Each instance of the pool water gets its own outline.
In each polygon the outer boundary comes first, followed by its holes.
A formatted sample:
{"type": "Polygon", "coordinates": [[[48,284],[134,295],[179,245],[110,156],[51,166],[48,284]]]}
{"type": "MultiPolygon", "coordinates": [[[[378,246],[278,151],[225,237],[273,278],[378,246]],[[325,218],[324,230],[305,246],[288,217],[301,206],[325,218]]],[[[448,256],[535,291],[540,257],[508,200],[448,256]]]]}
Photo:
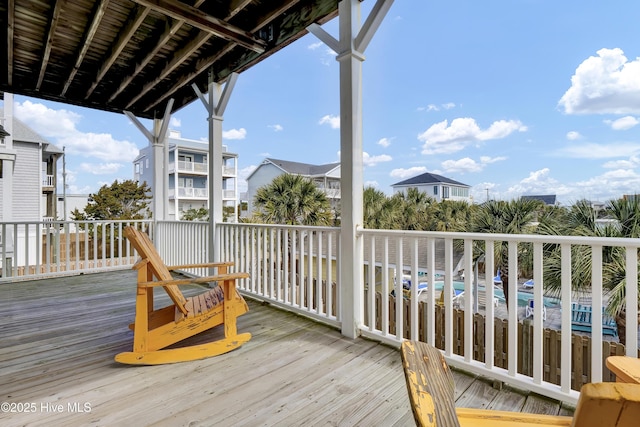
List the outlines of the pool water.
{"type": "MultiPolygon", "coordinates": [[[[529,292],[518,291],[518,305],[524,307],[528,306],[528,301],[533,298],[533,294],[529,292]]],[[[551,307],[559,305],[559,301],[557,298],[545,297],[543,299],[545,307],[551,307]]],[[[498,287],[496,287],[494,291],[494,295],[498,298],[501,303],[505,303],[505,299],[504,295],[503,290],[498,287]]],[[[453,286],[456,291],[464,291],[464,282],[458,281],[453,281],[453,286]]],[[[444,288],[444,281],[435,281],[435,290],[440,291],[444,288]]],[[[486,289],[480,285],[479,291],[483,291],[486,289]]]]}

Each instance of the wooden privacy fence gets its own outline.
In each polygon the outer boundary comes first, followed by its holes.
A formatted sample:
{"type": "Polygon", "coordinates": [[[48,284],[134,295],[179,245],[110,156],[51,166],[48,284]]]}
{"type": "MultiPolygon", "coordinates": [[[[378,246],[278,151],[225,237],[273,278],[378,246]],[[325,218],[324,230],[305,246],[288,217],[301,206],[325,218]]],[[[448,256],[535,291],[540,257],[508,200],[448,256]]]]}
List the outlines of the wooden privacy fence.
{"type": "MultiPolygon", "coordinates": [[[[579,391],[583,384],[591,381],[591,337],[572,333],[572,389],[579,391]]],[[[546,328],[543,334],[543,380],[559,385],[561,377],[560,367],[561,353],[561,331],[546,328]]],[[[530,321],[520,321],[518,325],[517,367],[519,374],[533,376],[533,326],[530,321]]],[[[501,368],[508,368],[508,323],[506,319],[494,318],[494,366],[501,368]]],[[[473,316],[473,359],[481,362],[485,362],[485,316],[476,312],[473,316]]],[[[453,309],[453,353],[464,357],[464,323],[465,311],[457,309],[453,309]]],[[[603,341],[603,381],[615,381],[615,377],[605,365],[606,358],[611,355],[625,355],[625,346],[617,342],[603,341]]],[[[445,311],[442,306],[436,305],[435,320],[435,347],[445,350],[445,311]]],[[[426,328],[427,320],[426,303],[418,302],[419,341],[426,341],[426,328]]],[[[404,337],[408,339],[410,331],[411,308],[409,299],[402,298],[404,337]]],[[[396,307],[395,298],[389,295],[389,333],[396,334],[396,307]]],[[[376,328],[381,329],[382,321],[380,317],[382,300],[381,295],[376,292],[376,328]]],[[[365,318],[368,318],[368,308],[365,304],[365,318]]]]}

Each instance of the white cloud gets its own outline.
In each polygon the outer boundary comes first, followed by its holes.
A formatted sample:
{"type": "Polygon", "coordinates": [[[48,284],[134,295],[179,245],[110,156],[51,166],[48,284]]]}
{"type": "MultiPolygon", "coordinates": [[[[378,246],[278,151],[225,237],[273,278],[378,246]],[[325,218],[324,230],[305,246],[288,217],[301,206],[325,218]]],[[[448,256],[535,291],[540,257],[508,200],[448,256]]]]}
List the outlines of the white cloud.
{"type": "Polygon", "coordinates": [[[580,158],[603,159],[607,158],[632,156],[640,151],[640,143],[633,143],[621,142],[619,143],[602,144],[592,143],[587,143],[579,145],[573,144],[562,148],[556,151],[556,154],[562,157],[580,158]]]}
{"type": "Polygon", "coordinates": [[[376,143],[379,145],[380,145],[385,148],[390,146],[393,138],[389,138],[383,137],[376,143]]]}
{"type": "Polygon", "coordinates": [[[582,136],[579,132],[575,131],[570,131],[566,134],[566,138],[569,140],[577,140],[582,138],[582,136]]]}
{"type": "Polygon", "coordinates": [[[181,127],[181,120],[178,118],[174,116],[172,116],[170,120],[170,127],[174,128],[178,128],[181,127]]]}
{"type": "Polygon", "coordinates": [[[636,156],[632,156],[628,159],[624,160],[614,160],[606,162],[603,165],[604,168],[611,169],[632,169],[638,167],[640,164],[640,159],[636,156]]]}
{"type": "Polygon", "coordinates": [[[276,132],[279,132],[283,130],[283,127],[279,124],[275,124],[273,125],[268,125],[268,127],[272,129],[276,132]]]}
{"type": "Polygon", "coordinates": [[[391,161],[392,157],[386,154],[374,156],[370,156],[367,152],[363,152],[363,164],[366,166],[374,166],[379,163],[391,161]]]}
{"type": "Polygon", "coordinates": [[[474,160],[468,157],[457,160],[447,160],[441,163],[443,168],[447,173],[458,172],[479,172],[483,169],[483,165],[479,164],[474,160]]]}
{"type": "Polygon", "coordinates": [[[364,185],[365,189],[366,187],[379,188],[379,184],[377,181],[373,180],[371,181],[365,181],[364,185]]]}
{"type": "Polygon", "coordinates": [[[248,189],[248,184],[246,180],[249,175],[257,168],[257,165],[251,165],[246,167],[245,167],[238,170],[238,192],[246,192],[248,189]]]}
{"type": "Polygon", "coordinates": [[[390,176],[394,178],[404,179],[418,175],[427,172],[427,168],[423,166],[418,166],[420,167],[402,168],[394,169],[390,172],[390,176]]]}
{"type": "Polygon", "coordinates": [[[35,131],[52,142],[60,148],[65,147],[68,154],[86,157],[95,157],[106,162],[116,161],[125,163],[130,162],[138,155],[139,150],[135,143],[128,141],[115,140],[111,134],[86,132],[82,132],[75,127],[83,117],[81,115],[64,109],[56,110],[51,109],[42,104],[28,101],[15,103],[15,113],[16,117],[27,124],[35,131]]]}
{"type": "Polygon", "coordinates": [[[500,120],[492,123],[488,129],[482,130],[473,118],[456,118],[449,125],[447,120],[434,124],[424,132],[418,135],[418,139],[424,142],[422,154],[452,153],[461,150],[473,142],[484,141],[495,139],[502,139],[516,131],[523,132],[528,129],[518,120],[500,120]]]}
{"type": "Polygon", "coordinates": [[[339,129],[340,127],[340,117],[335,115],[325,115],[319,120],[318,124],[322,125],[324,124],[328,124],[333,129],[339,129]]]}
{"type": "Polygon", "coordinates": [[[79,168],[83,171],[96,175],[101,175],[114,174],[118,172],[124,165],[120,163],[103,163],[99,164],[89,163],[81,163],[79,168]]]}
{"type": "Polygon", "coordinates": [[[632,116],[627,116],[614,120],[604,120],[604,123],[610,126],[614,130],[627,130],[632,128],[640,123],[639,120],[632,116]]]}
{"type": "Polygon", "coordinates": [[[448,110],[454,108],[455,108],[456,104],[450,102],[448,103],[442,104],[442,108],[446,109],[444,110],[448,110]]]}
{"type": "Polygon", "coordinates": [[[640,58],[630,61],[624,56],[624,52],[620,48],[610,49],[597,50],[597,56],[592,56],[583,61],[577,68],[571,79],[571,86],[560,99],[559,104],[567,114],[627,114],[640,113],[640,58]]]}
{"type": "Polygon", "coordinates": [[[239,129],[232,129],[227,131],[223,131],[223,139],[232,140],[238,140],[245,139],[246,137],[247,132],[245,128],[241,128],[239,129]]]}
{"type": "Polygon", "coordinates": [[[324,45],[324,43],[320,41],[313,43],[307,46],[308,49],[311,50],[315,50],[319,48],[324,45]]]}
{"type": "Polygon", "coordinates": [[[506,160],[506,157],[496,157],[480,156],[480,163],[468,157],[457,160],[450,160],[444,161],[441,165],[445,172],[446,173],[450,173],[459,172],[463,173],[468,172],[479,172],[485,169],[486,166],[493,163],[506,160]]]}
{"type": "Polygon", "coordinates": [[[528,177],[524,178],[518,183],[508,188],[508,189],[503,196],[507,199],[511,199],[518,198],[523,195],[534,194],[553,194],[557,196],[564,196],[571,193],[574,189],[570,186],[567,186],[560,183],[557,180],[550,176],[550,168],[544,168],[539,170],[530,172],[528,177]]]}

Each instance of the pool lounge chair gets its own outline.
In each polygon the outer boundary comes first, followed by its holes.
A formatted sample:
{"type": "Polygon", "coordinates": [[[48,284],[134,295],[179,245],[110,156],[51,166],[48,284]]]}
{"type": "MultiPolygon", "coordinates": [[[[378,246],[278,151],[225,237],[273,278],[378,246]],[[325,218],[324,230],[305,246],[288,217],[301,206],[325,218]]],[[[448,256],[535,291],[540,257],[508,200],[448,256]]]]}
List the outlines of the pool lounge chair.
{"type": "MultiPolygon", "coordinates": [[[[533,317],[534,313],[534,301],[533,299],[529,299],[525,308],[525,318],[533,317]]],[[[547,318],[546,308],[543,303],[542,307],[543,319],[545,322],[547,318]]]]}
{"type": "MultiPolygon", "coordinates": [[[[572,303],[572,330],[582,332],[592,332],[592,307],[574,303],[572,303]]],[[[614,337],[618,337],[617,325],[613,317],[604,313],[604,306],[602,309],[603,313],[602,318],[602,331],[603,335],[609,335],[614,337]]]]}
{"type": "Polygon", "coordinates": [[[525,288],[531,289],[534,288],[534,283],[533,279],[530,279],[523,283],[522,287],[525,288]]]}

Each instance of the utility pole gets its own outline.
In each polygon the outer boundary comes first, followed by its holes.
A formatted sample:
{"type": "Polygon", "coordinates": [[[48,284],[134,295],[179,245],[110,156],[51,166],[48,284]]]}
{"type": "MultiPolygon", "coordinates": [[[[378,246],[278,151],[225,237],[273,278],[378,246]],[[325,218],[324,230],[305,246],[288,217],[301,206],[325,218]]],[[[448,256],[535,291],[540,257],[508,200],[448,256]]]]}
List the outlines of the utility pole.
{"type": "Polygon", "coordinates": [[[488,203],[489,199],[489,188],[487,187],[485,188],[486,192],[486,200],[488,203]]]}

